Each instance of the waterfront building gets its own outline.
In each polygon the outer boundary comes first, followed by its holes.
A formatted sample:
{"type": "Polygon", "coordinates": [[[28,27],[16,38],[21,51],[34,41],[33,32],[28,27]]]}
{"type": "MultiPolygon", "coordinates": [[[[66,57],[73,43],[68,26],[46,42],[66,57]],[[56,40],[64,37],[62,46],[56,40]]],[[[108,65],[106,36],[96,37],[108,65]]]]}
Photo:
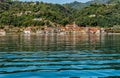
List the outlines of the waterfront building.
{"type": "Polygon", "coordinates": [[[23,31],[25,35],[26,34],[31,34],[31,28],[29,27],[27,28],[23,31]]]}

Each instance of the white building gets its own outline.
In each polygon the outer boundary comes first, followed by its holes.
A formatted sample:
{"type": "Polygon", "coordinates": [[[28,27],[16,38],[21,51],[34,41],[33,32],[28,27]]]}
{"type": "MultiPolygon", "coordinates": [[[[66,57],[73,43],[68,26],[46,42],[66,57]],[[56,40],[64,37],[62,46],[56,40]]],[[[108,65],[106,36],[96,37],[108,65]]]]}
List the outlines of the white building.
{"type": "Polygon", "coordinates": [[[0,35],[5,35],[7,33],[2,29],[0,29],[0,35]]]}
{"type": "Polygon", "coordinates": [[[31,29],[30,28],[26,28],[23,32],[25,33],[23,34],[31,34],[31,29]]]}

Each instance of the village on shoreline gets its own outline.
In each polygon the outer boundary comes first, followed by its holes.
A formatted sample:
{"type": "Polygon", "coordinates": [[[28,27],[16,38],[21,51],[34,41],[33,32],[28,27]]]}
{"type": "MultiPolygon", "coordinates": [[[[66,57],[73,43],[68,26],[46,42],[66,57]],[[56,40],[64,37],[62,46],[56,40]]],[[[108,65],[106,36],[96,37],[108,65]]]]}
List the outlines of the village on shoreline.
{"type": "Polygon", "coordinates": [[[77,35],[84,34],[82,35],[89,34],[96,34],[96,35],[108,33],[119,33],[120,31],[120,30],[114,31],[116,30],[112,30],[112,28],[107,28],[93,27],[80,27],[74,23],[73,24],[69,24],[65,26],[50,27],[46,26],[41,27],[37,26],[33,27],[32,26],[28,27],[14,27],[10,28],[8,27],[0,28],[0,35],[13,34],[22,34],[20,33],[25,34],[37,34],[41,35],[48,34],[53,34],[66,35],[73,34],[77,35]]]}

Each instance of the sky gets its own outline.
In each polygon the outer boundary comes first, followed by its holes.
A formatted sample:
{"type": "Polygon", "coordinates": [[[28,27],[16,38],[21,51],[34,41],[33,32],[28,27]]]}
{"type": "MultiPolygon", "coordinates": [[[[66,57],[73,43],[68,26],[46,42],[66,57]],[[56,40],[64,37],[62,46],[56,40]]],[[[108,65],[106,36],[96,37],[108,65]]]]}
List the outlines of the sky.
{"type": "Polygon", "coordinates": [[[61,4],[68,3],[76,1],[85,3],[86,2],[91,0],[19,0],[22,1],[41,1],[49,3],[54,3],[61,4]]]}

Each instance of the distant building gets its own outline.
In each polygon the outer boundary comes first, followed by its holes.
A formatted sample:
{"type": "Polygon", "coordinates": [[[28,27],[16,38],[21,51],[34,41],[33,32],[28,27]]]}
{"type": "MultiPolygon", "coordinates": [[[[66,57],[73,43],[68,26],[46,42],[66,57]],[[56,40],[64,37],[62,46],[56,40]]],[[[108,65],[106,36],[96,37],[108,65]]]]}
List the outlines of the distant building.
{"type": "Polygon", "coordinates": [[[95,27],[90,27],[88,31],[90,32],[88,33],[96,34],[100,34],[100,29],[95,27]]]}
{"type": "Polygon", "coordinates": [[[23,31],[25,35],[26,34],[31,34],[31,28],[27,27],[29,28],[27,28],[23,31]]]}
{"type": "Polygon", "coordinates": [[[69,24],[65,26],[66,30],[71,31],[77,30],[75,29],[78,27],[75,23],[75,21],[73,24],[69,24]]]}
{"type": "Polygon", "coordinates": [[[6,34],[5,30],[1,29],[0,30],[0,35],[5,35],[6,34]]]}
{"type": "Polygon", "coordinates": [[[95,17],[97,16],[94,14],[89,16],[90,18],[95,17]]]}

